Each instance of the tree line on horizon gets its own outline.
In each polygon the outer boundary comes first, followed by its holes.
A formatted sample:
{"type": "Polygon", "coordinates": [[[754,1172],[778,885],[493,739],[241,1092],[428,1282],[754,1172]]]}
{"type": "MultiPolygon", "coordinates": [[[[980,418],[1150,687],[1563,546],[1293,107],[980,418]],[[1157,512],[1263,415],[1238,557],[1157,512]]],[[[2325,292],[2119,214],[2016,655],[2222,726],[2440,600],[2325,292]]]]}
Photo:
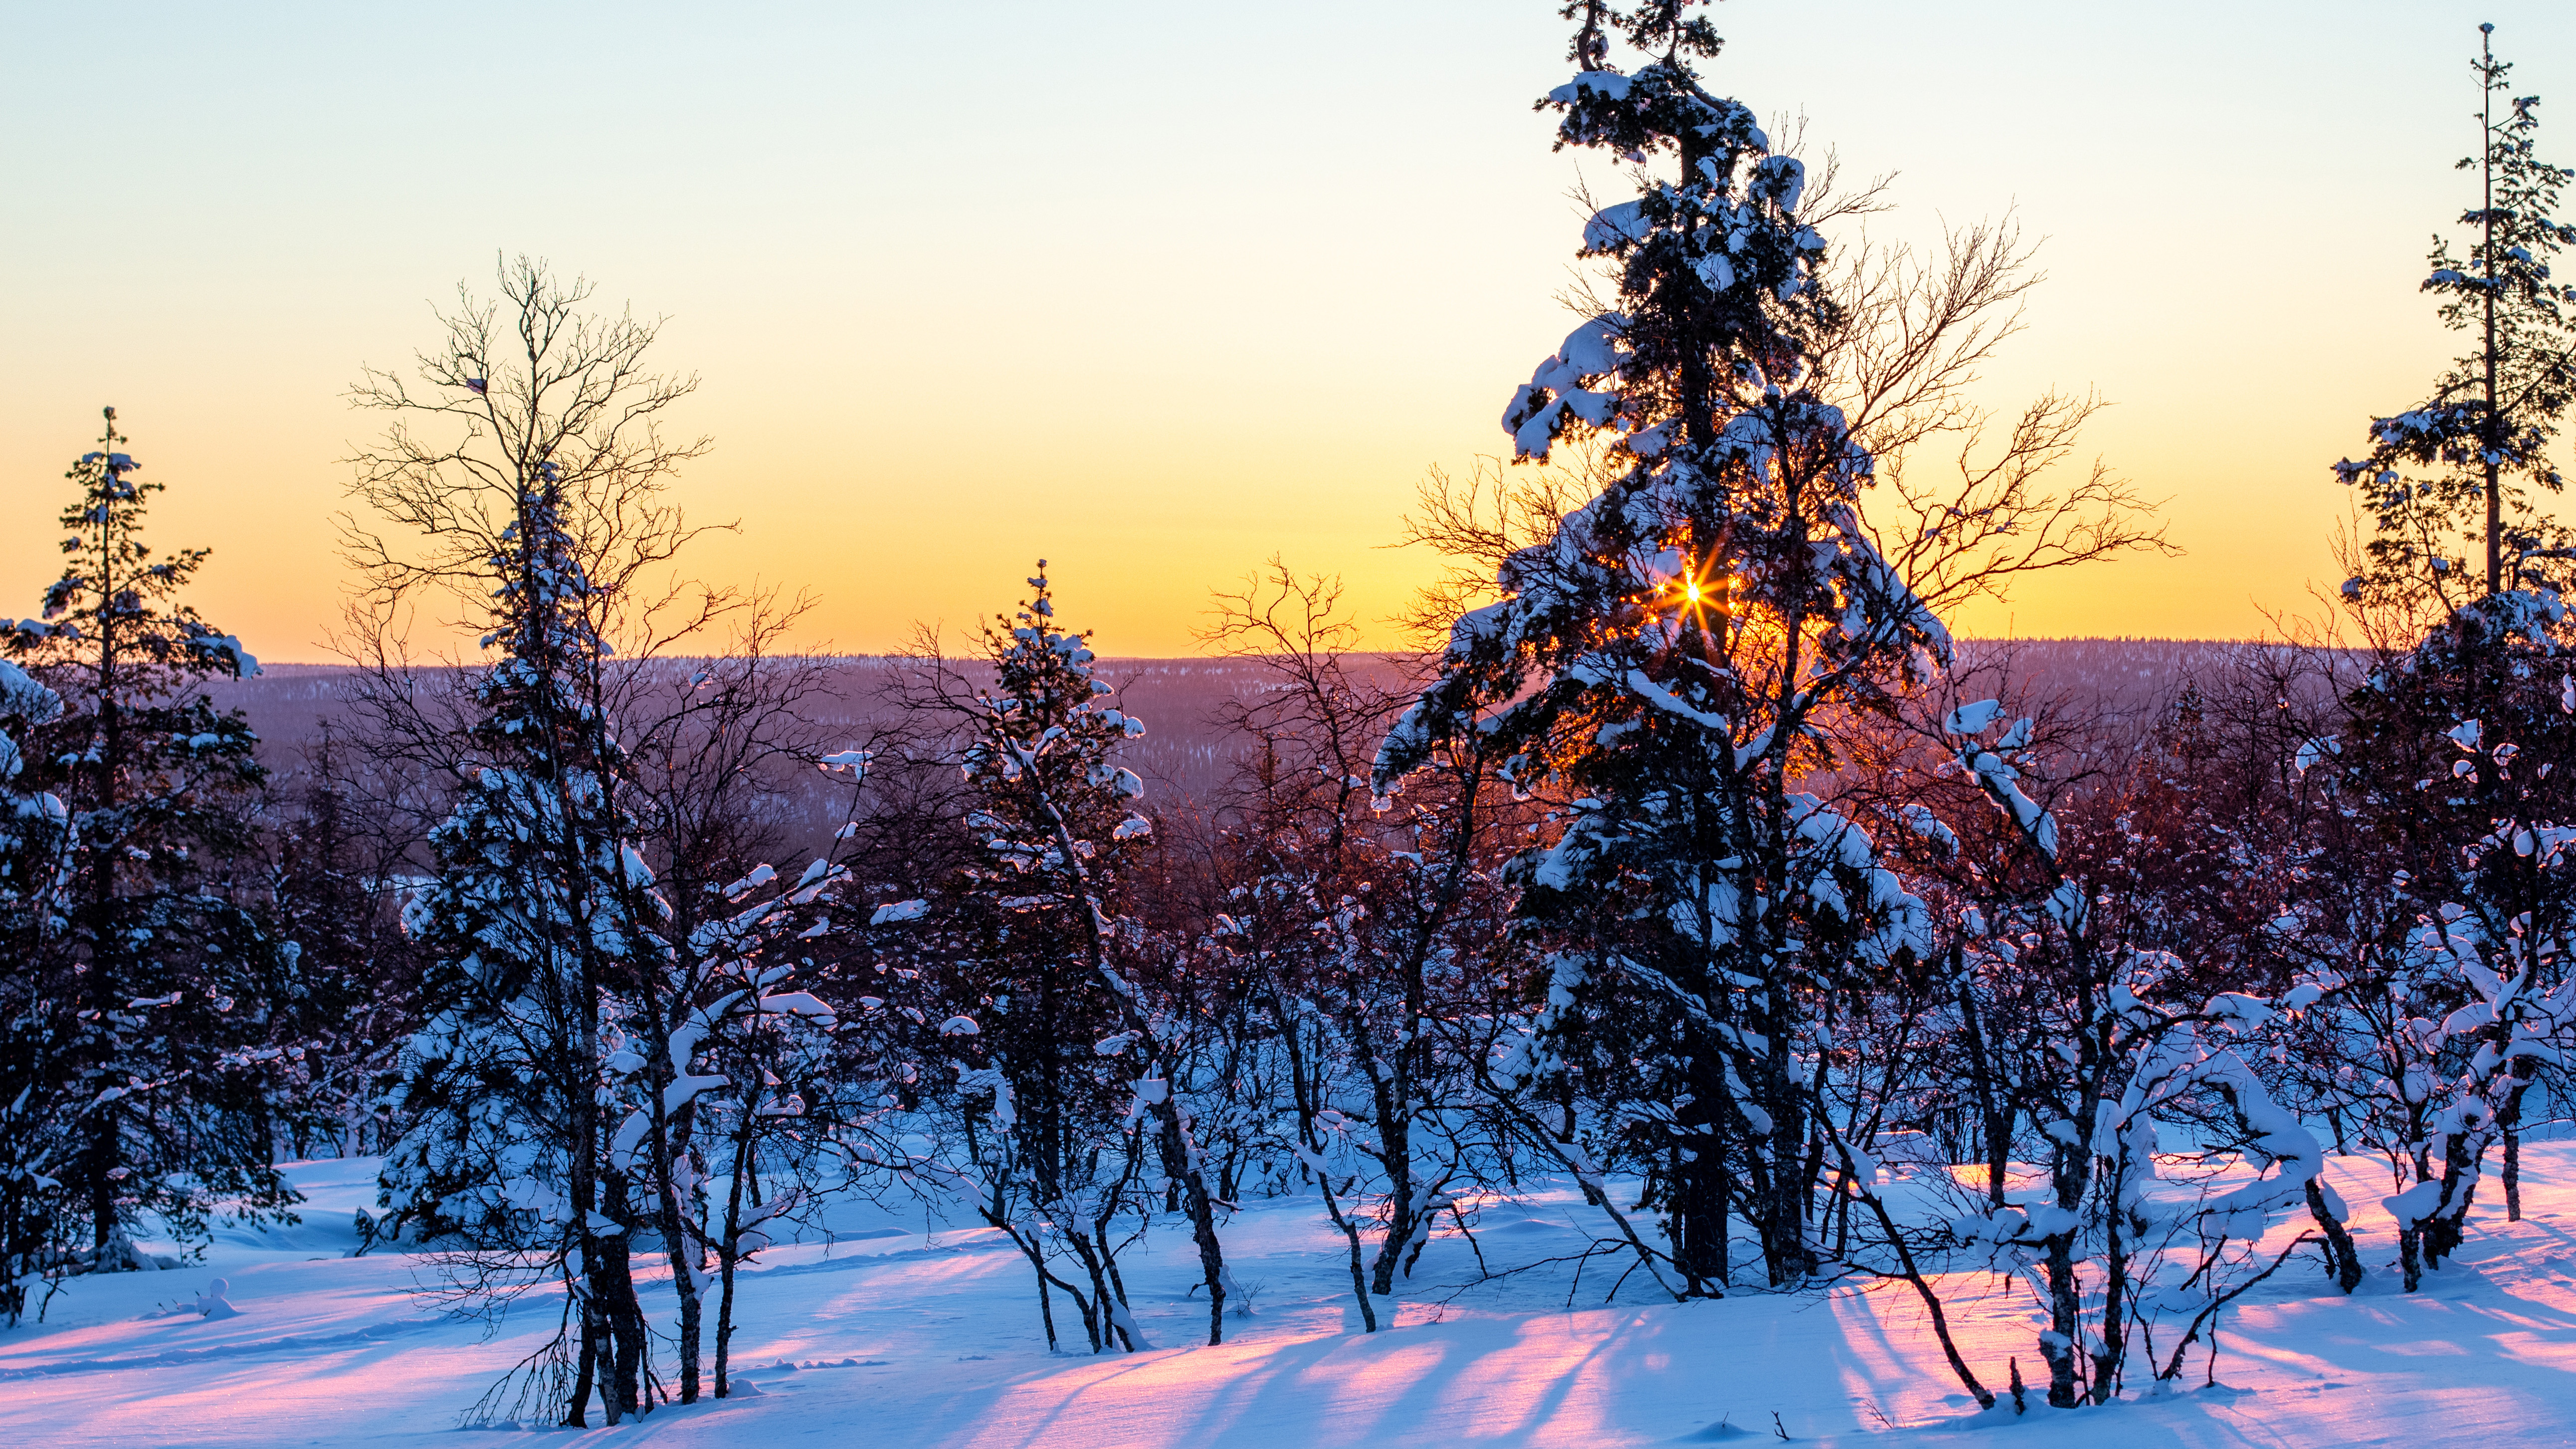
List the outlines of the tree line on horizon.
{"type": "Polygon", "coordinates": [[[1147,1348],[1120,1262],[1157,1225],[1194,1245],[1214,1344],[1246,1296],[1225,1265],[1228,1217],[1247,1198],[1311,1195],[1369,1332],[1433,1234],[1540,1177],[1579,1183],[1620,1286],[1686,1301],[1884,1278],[1916,1296],[1968,1394],[2026,1400],[2021,1367],[1970,1364],[1944,1316],[1962,1269],[2017,1274],[2046,1312],[2030,1350],[2051,1406],[2172,1387],[2225,1308],[2307,1248],[2344,1293],[2364,1281],[2355,1210],[2319,1175],[2328,1151],[2380,1158],[2405,1289],[2459,1251],[2480,1196],[2519,1217],[2522,1134],[2567,1101],[2576,747],[2570,532],[2545,512],[2576,354],[2552,260],[2571,242],[2533,108],[2482,44],[2478,201],[2425,280],[2468,351],[2336,471],[2368,523],[2337,536],[2351,573],[2324,622],[2198,666],[2143,712],[2036,685],[2008,655],[1964,660],[1942,618],[2025,577],[2168,547],[2148,502],[2077,446],[2098,398],[2051,392],[1995,417],[1968,396],[2037,278],[2010,224],[1963,228],[1932,253],[1825,240],[1886,203],[1704,83],[1721,42],[1691,0],[1568,0],[1573,78],[1549,94],[1560,141],[1626,165],[1636,191],[1592,211],[1573,329],[1506,404],[1514,463],[1428,483],[1405,536],[1449,565],[1409,614],[1420,652],[1364,653],[1335,581],[1272,564],[1220,598],[1203,642],[1261,677],[1217,721],[1230,773],[1208,789],[1157,799],[1130,763],[1144,732],[1039,569],[959,655],[926,633],[854,727],[828,662],[784,646],[807,599],[692,580],[672,479],[708,445],[662,431],[696,380],[654,370],[655,330],[524,257],[457,303],[411,369],[366,371],[352,397],[385,425],[353,458],[346,691],[288,771],[209,689],[258,665],[185,602],[206,553],[145,544],[146,483],[115,417],[70,472],[65,569],[33,619],[0,622],[0,1302],[12,1322],[82,1275],[161,1267],[138,1238],[202,1241],[212,1218],[292,1215],[280,1161],[325,1151],[384,1159],[362,1246],[421,1253],[458,1312],[559,1301],[558,1330],[471,1412],[582,1423],[729,1392],[739,1270],[838,1194],[917,1194],[990,1226],[1020,1253],[1050,1347],[1147,1348]],[[635,1279],[667,1267],[676,1295],[667,1333],[649,1323],[635,1279]],[[471,631],[460,656],[415,654],[422,619],[471,631]]]}

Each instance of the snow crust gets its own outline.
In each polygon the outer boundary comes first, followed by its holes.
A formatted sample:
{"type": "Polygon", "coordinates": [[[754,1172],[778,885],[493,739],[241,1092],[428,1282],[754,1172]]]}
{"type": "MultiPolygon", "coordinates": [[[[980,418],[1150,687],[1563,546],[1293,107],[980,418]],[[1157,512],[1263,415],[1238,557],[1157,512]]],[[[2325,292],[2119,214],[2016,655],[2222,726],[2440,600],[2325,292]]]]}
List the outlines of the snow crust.
{"type": "MultiPolygon", "coordinates": [[[[1977,1412],[1959,1396],[1910,1297],[1855,1289],[1674,1305],[1625,1291],[1610,1305],[1598,1262],[1577,1291],[1563,1266],[1480,1283],[1468,1241],[1445,1223],[1375,1336],[1360,1334],[1337,1241],[1311,1197],[1247,1204],[1226,1226],[1229,1259],[1256,1312],[1230,1322],[1228,1344],[1099,1357],[1045,1354],[1019,1258],[992,1234],[902,1206],[838,1203],[819,1228],[789,1231],[746,1276],[736,1399],[660,1410],[617,1436],[662,1445],[866,1444],[871,1449],[1070,1446],[1647,1445],[1774,1437],[1772,1415],[1796,1443],[2038,1446],[2538,1445],[2567,1443],[2567,1404],[2576,1401],[2576,1186],[2576,1143],[2527,1144],[2526,1222],[2481,1209],[2462,1255],[2411,1297],[2395,1291],[2393,1223],[2367,1206],[2354,1225],[2372,1279],[2346,1300],[2302,1257],[2241,1302],[2222,1324],[2218,1386],[2091,1409],[1977,1412]]],[[[555,1303],[531,1300],[491,1334],[412,1295],[417,1261],[381,1249],[353,1259],[352,1212],[373,1196],[373,1158],[290,1166],[308,1200],[300,1227],[220,1231],[204,1264],[76,1280],[39,1324],[0,1333],[0,1443],[109,1449],[169,1445],[370,1444],[460,1449],[528,1443],[519,1430],[457,1430],[455,1416],[551,1324],[555,1303]],[[208,1296],[237,1310],[206,1317],[208,1296]]],[[[1476,1247],[1495,1270],[1577,1252],[1604,1226],[1569,1183],[1470,1209],[1476,1247]]],[[[1981,1372],[2036,1355],[2030,1294],[1965,1272],[1950,1282],[1962,1345],[1981,1372]]],[[[1205,1306],[1183,1294],[1197,1272],[1187,1232],[1156,1233],[1136,1262],[1137,1318],[1155,1342],[1185,1343],[1205,1306]]],[[[2378,1204],[2387,1180],[2371,1161],[2329,1158],[2341,1201],[2378,1204]]],[[[668,1312],[668,1270],[643,1283],[647,1312],[668,1312]]],[[[1947,1169],[1889,1153],[1898,1184],[1947,1169]]]]}

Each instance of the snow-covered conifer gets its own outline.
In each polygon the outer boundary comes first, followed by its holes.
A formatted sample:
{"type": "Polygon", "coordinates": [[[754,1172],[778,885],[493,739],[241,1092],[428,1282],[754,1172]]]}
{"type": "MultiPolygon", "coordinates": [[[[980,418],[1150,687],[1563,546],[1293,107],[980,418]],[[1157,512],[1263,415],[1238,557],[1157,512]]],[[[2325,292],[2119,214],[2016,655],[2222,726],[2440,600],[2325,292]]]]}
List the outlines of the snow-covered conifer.
{"type": "Polygon", "coordinates": [[[0,1311],[13,1325],[27,1307],[27,1285],[66,1256],[59,1237],[69,1218],[55,1201],[64,1188],[58,1174],[76,1142],[59,1111],[69,1105],[51,1067],[52,1041],[59,1027],[59,1008],[46,998],[55,986],[34,964],[67,924],[71,834],[67,809],[51,792],[22,788],[25,760],[17,740],[61,716],[62,700],[10,661],[0,660],[0,948],[15,965],[0,976],[0,1102],[0,1228],[0,1311]]]}
{"type": "Polygon", "coordinates": [[[1116,763],[1121,744],[1144,733],[1143,722],[1106,703],[1087,636],[1061,627],[1042,560],[1029,602],[984,632],[991,683],[947,700],[969,732],[960,762],[971,806],[963,825],[980,849],[953,893],[933,906],[890,905],[881,912],[902,948],[925,962],[922,1011],[958,1078],[964,1109],[962,1136],[985,1219],[1011,1236],[1035,1269],[1050,1343],[1057,1339],[1051,1298],[1061,1292],[1073,1303],[1092,1349],[1146,1347],[1115,1260],[1152,1211],[1154,1172],[1178,1184],[1210,1294],[1210,1341],[1221,1338],[1225,1282],[1208,1166],[1177,1084],[1179,1022],[1151,996],[1136,965],[1146,933],[1128,914],[1130,863],[1153,829],[1129,803],[1143,793],[1139,776],[1116,763]]]}
{"type": "Polygon", "coordinates": [[[11,862],[0,893],[15,951],[8,965],[10,1139],[45,1164],[17,1182],[43,1188],[56,1240],[45,1273],[151,1266],[127,1235],[149,1213],[184,1238],[201,1229],[211,1203],[229,1198],[256,1214],[280,1208],[293,1196],[273,1169],[262,1046],[280,959],[272,941],[223,888],[219,870],[249,850],[248,801],[264,776],[242,715],[215,709],[201,686],[210,677],[256,673],[256,661],[181,600],[208,551],[184,550],[155,557],[143,536],[148,497],[163,485],[142,481],[110,408],[101,442],[68,472],[79,494],[62,512],[67,569],[45,592],[41,618],[0,622],[12,743],[1,760],[9,823],[0,827],[11,862]]]}
{"type": "Polygon", "coordinates": [[[633,1169],[608,1150],[616,994],[658,967],[666,947],[637,905],[652,884],[618,802],[620,753],[584,682],[604,653],[579,601],[588,584],[563,522],[560,469],[548,459],[530,460],[517,519],[507,531],[489,638],[499,655],[476,683],[478,771],[451,815],[431,836],[437,876],[406,908],[406,926],[425,958],[420,1004],[426,1022],[405,1053],[396,1104],[408,1128],[385,1161],[385,1202],[416,1239],[455,1238],[485,1249],[536,1251],[558,1268],[584,1313],[579,1379],[601,1358],[611,1423],[634,1406],[645,1337],[627,1266],[629,1238],[646,1216],[633,1169]]]}
{"type": "MultiPolygon", "coordinates": [[[[1518,786],[1561,802],[1556,839],[1524,860],[1525,914],[1561,934],[1537,1034],[1506,1071],[1519,1090],[1636,1064],[1627,1100],[1663,1104],[1656,1188],[1676,1266],[1693,1292],[1722,1292],[1728,1215],[1750,1220],[1774,1284],[1799,1282],[1814,1263],[1808,1236],[1812,1127],[1805,1071],[1825,1001],[1848,974],[1881,971],[1928,949],[1927,920],[1860,825],[1800,786],[1834,761],[1833,720],[1923,678],[1947,661],[1947,633],[1882,556],[1860,514],[1873,463],[1814,387],[1812,348],[1834,305],[1818,283],[1825,241],[1799,217],[1807,176],[1798,159],[1776,154],[1748,107],[1706,90],[1696,70],[1718,42],[1686,2],[1621,7],[1576,4],[1575,77],[1552,93],[1561,144],[1598,149],[1636,164],[1636,198],[1601,208],[1584,228],[1582,253],[1616,265],[1619,306],[1579,325],[1513,396],[1502,421],[1524,459],[1586,444],[1609,482],[1500,571],[1501,601],[1458,619],[1436,679],[1386,739],[1375,777],[1389,791],[1443,750],[1492,751],[1518,786]],[[1608,65],[1615,37],[1644,55],[1633,72],[1608,65]]],[[[1569,1121],[1561,1149],[1582,1154],[1569,1121]]]]}
{"type": "Polygon", "coordinates": [[[2472,341],[2423,404],[2372,423],[2370,454],[2334,465],[2339,478],[2357,489],[2377,525],[2346,598],[2445,611],[2478,594],[2570,579],[2564,551],[2574,534],[2538,513],[2533,489],[2555,495],[2564,483],[2547,450],[2576,386],[2576,337],[2565,312],[2576,291],[2552,272],[2553,259],[2576,240],[2576,228],[2554,216],[2570,171],[2537,159],[2538,97],[2511,95],[2508,64],[2493,57],[2491,25],[2482,25],[2481,55],[2473,64],[2481,82],[2480,153],[2458,163],[2481,176],[2480,203],[2460,217],[2471,238],[2465,258],[2437,236],[2423,290],[2442,296],[2442,321],[2472,341]]]}

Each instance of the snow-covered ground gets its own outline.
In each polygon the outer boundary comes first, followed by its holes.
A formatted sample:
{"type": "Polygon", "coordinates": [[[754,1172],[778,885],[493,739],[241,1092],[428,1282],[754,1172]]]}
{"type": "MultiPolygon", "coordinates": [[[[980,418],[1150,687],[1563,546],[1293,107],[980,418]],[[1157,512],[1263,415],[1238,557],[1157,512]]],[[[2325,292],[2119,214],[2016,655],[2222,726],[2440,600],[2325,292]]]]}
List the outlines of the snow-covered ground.
{"type": "MultiPolygon", "coordinates": [[[[1544,1268],[1479,1282],[1476,1254],[1454,1231],[1435,1240],[1383,1333],[1363,1336],[1334,1237],[1310,1199],[1255,1204],[1231,1220],[1226,1247],[1255,1313],[1228,1321],[1228,1343],[1104,1356],[1046,1354],[1026,1265],[990,1234],[855,1204],[833,1221],[835,1241],[781,1246],[745,1281],[738,1358],[757,1395],[655,1412],[641,1424],[560,1436],[673,1445],[1056,1446],[1626,1445],[1759,1439],[2083,1446],[2576,1444],[2576,1143],[2527,1147],[2526,1222],[2483,1208],[2466,1252],[2412,1297],[2397,1292],[2392,1229],[2374,1206],[2355,1214],[2373,1279],[2347,1300],[2300,1258],[2228,1314],[2214,1389],[2100,1409],[1978,1414],[1949,1378],[1911,1300],[1887,1291],[1649,1303],[1637,1277],[1603,1307],[1618,1264],[1544,1268]]],[[[533,1302],[490,1334],[415,1297],[417,1261],[401,1254],[349,1258],[351,1210],[371,1199],[373,1160],[300,1164],[290,1174],[309,1199],[300,1228],[220,1235],[202,1266],[78,1281],[53,1301],[46,1322],[0,1333],[0,1445],[424,1444],[450,1449],[527,1443],[524,1433],[456,1428],[459,1414],[551,1326],[555,1304],[533,1302]],[[238,1316],[202,1318],[193,1305],[219,1275],[238,1316]]],[[[1563,1189],[1483,1209],[1475,1242],[1494,1271],[1579,1250],[1602,1224],[1563,1189]]],[[[1204,1302],[1183,1298],[1196,1270],[1185,1230],[1158,1234],[1128,1273],[1140,1319],[1161,1344],[1186,1345],[1205,1332],[1204,1302]]],[[[1973,1366],[1999,1387],[2008,1355],[2039,1378],[2028,1291],[1991,1279],[1957,1316],[1973,1366]]],[[[2385,1176],[2357,1157],[2328,1169],[2357,1208],[2386,1194],[2385,1176]]],[[[646,1286],[647,1311],[668,1318],[668,1274],[646,1286]]]]}

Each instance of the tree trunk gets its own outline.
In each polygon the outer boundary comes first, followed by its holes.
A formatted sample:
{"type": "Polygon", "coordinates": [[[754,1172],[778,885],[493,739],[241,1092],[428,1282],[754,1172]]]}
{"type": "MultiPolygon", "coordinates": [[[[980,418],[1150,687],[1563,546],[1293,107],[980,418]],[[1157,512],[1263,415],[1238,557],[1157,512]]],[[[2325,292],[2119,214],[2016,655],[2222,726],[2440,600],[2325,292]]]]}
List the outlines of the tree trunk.
{"type": "Polygon", "coordinates": [[[2434,1214],[2420,1221],[2421,1237],[2426,1267],[2436,1267],[2458,1250],[2465,1236],[2465,1220],[2472,1207],[2487,1137],[2484,1129],[2454,1131],[2447,1136],[2442,1175],[2444,1189],[2441,1202],[2434,1214]]]}
{"type": "Polygon", "coordinates": [[[1763,1023],[1771,1044],[1756,1088],[1770,1119],[1770,1130],[1750,1144],[1746,1159],[1753,1169],[1754,1225],[1760,1240],[1769,1280],[1774,1288],[1792,1287],[1804,1282],[1815,1270],[1806,1222],[1806,1116],[1802,1090],[1788,1056],[1789,1034],[1778,1021],[1763,1023]]]}
{"type": "Polygon", "coordinates": [[[1153,1105],[1158,1127],[1158,1144],[1167,1178],[1177,1182],[1186,1204],[1209,1298],[1209,1345],[1220,1345],[1223,1340],[1223,1308],[1227,1296],[1222,1251],[1213,1216],[1214,1203],[1206,1181],[1203,1159],[1182,1118],[1174,1073],[1166,1062],[1162,1100],[1153,1105]]]}
{"type": "Polygon", "coordinates": [[[2006,1206],[2007,1179],[2013,1112],[1996,1078],[1976,1007],[1974,990],[1963,974],[1961,948],[1952,946],[1949,969],[1961,980],[1958,992],[1970,1087],[1976,1099],[1986,1164],[1987,1192],[1990,1207],[1998,1211],[2006,1206]]]}
{"type": "Polygon", "coordinates": [[[611,1366],[614,1375],[603,1385],[611,1391],[610,1422],[615,1425],[621,1414],[635,1414],[645,1407],[641,1394],[641,1380],[646,1347],[644,1320],[635,1294],[626,1237],[622,1235],[602,1240],[603,1263],[602,1284],[608,1295],[606,1319],[613,1355],[611,1366]]]}
{"type": "Polygon", "coordinates": [[[2510,1067],[2513,1083],[2508,1089],[2504,1104],[2498,1115],[2502,1138],[2502,1187],[2506,1202],[2508,1222],[2521,1221],[2519,1157],[2519,1129],[2524,1098],[2529,1088],[2534,1067],[2530,1057],[2515,1057],[2510,1067]]]}
{"type": "Polygon", "coordinates": [[[1713,1121],[1702,1123],[1702,1132],[1676,1145],[1667,1229],[1674,1260],[1692,1297],[1724,1298],[1728,1271],[1726,1238],[1729,1216],[1723,1140],[1713,1121]]]}
{"type": "MultiPolygon", "coordinates": [[[[602,1380],[611,1425],[642,1408],[641,1375],[646,1349],[646,1327],[632,1277],[630,1238],[624,1230],[595,1237],[591,1271],[592,1292],[606,1332],[602,1380]]],[[[623,1174],[613,1171],[602,1175],[602,1213],[621,1224],[629,1217],[628,1187],[623,1174]]]]}
{"type": "Polygon", "coordinates": [[[2353,1241],[2343,1222],[2331,1215],[2325,1200],[2321,1182],[2313,1178],[2306,1184],[2305,1195],[2310,1212],[2324,1234],[2329,1245],[2336,1284],[2349,1296],[2364,1278],[2364,1271],[2358,1259],[2353,1241]]]}
{"type": "Polygon", "coordinates": [[[757,1168],[749,1136],[759,1102],[756,1090],[744,1094],[740,1128],[733,1137],[727,1199],[721,1239],[716,1245],[720,1279],[714,1361],[715,1398],[729,1397],[729,1351],[740,1235],[743,1226],[741,1213],[747,1176],[757,1168]]]}
{"type": "Polygon", "coordinates": [[[1364,1269],[1360,1230],[1357,1221],[1342,1210],[1335,1198],[1330,1183],[1318,1173],[1317,1182],[1330,1218],[1348,1242],[1350,1272],[1355,1297],[1361,1312],[1365,1332],[1375,1334],[1379,1327],[1364,1269]]]}
{"type": "Polygon", "coordinates": [[[665,1069],[654,1074],[651,1134],[656,1219],[672,1269],[677,1305],[677,1347],[681,1403],[695,1403],[699,1397],[704,1255],[702,1244],[691,1232],[684,1197],[683,1171],[689,1167],[686,1145],[694,1107],[684,1103],[675,1120],[666,1119],[660,1105],[668,1082],[659,1081],[670,1068],[666,1052],[660,1053],[665,1069]]]}
{"type": "Polygon", "coordinates": [[[2046,1269],[2052,1327],[2040,1335],[2038,1346],[2050,1370],[2048,1401],[2052,1407],[2071,1408],[2078,1405],[2075,1369],[2075,1346],[2080,1336],[2080,1294],[2070,1234],[2059,1234],[2048,1239],[2046,1269]]]}
{"type": "MultiPolygon", "coordinates": [[[[2124,1356],[2129,1280],[2129,1251],[2120,1241],[2120,1212],[2115,1194],[2113,1208],[2106,1216],[2103,1303],[2100,1313],[2101,1350],[2089,1354],[2093,1362],[2089,1398],[2096,1406],[2108,1403],[2119,1382],[2119,1369],[2124,1356]]],[[[2125,1151],[2120,1165],[2124,1171],[2128,1168],[2125,1151]]]]}
{"type": "Polygon", "coordinates": [[[1388,1222],[1373,1266],[1370,1288],[1377,1295],[1393,1294],[1394,1277],[1404,1250],[1416,1232],[1417,1205],[1408,1117],[1388,1082],[1379,1078],[1375,1057],[1363,1044],[1360,1049],[1364,1066],[1371,1072],[1377,1109],[1382,1166],[1388,1178],[1387,1204],[1388,1222]]]}
{"type": "Polygon", "coordinates": [[[673,1269],[677,1304],[678,1354],[680,1371],[680,1402],[693,1404],[699,1398],[703,1292],[700,1280],[703,1269],[702,1250],[687,1230],[682,1214],[674,1207],[665,1209],[664,1232],[673,1269]]]}
{"type": "Polygon", "coordinates": [[[579,1296],[580,1324],[574,1382],[570,1391],[563,1427],[586,1428],[587,1405],[593,1391],[600,1336],[597,1309],[585,1288],[575,1288],[579,1296]]]}

